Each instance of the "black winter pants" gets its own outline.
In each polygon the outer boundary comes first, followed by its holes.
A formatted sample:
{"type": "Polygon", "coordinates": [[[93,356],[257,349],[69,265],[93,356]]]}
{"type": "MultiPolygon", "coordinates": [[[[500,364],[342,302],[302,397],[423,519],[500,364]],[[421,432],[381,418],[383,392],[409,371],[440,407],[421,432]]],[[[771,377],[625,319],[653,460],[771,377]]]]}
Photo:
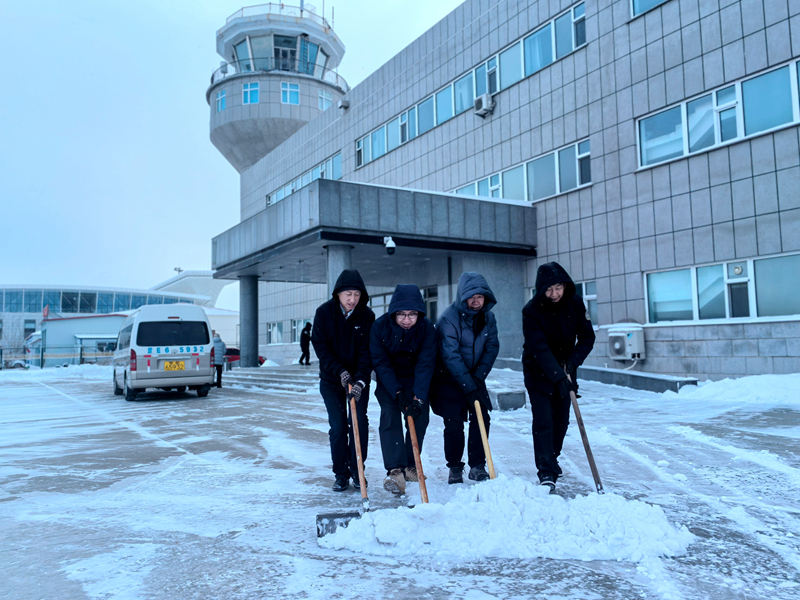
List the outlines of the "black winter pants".
{"type": "Polygon", "coordinates": [[[222,386],[222,377],[223,365],[219,364],[217,364],[216,366],[215,364],[216,378],[216,382],[215,384],[217,388],[221,388],[222,386]]]}
{"type": "Polygon", "coordinates": [[[303,365],[304,364],[309,365],[310,363],[309,359],[310,355],[309,350],[301,350],[301,355],[299,360],[299,364],[303,365]]]}
{"type": "MultiPolygon", "coordinates": [[[[345,391],[342,385],[320,380],[320,390],[328,413],[329,427],[329,437],[333,471],[336,476],[358,477],[355,444],[345,391]]],[[[366,462],[369,433],[367,410],[369,394],[368,385],[362,392],[361,398],[356,404],[356,413],[359,429],[362,461],[366,462]]]]}
{"type": "MultiPolygon", "coordinates": [[[[375,393],[380,405],[381,411],[379,431],[382,452],[384,463],[387,473],[395,468],[415,467],[415,460],[406,417],[401,412],[397,398],[391,396],[383,386],[378,386],[375,393]]],[[[425,434],[429,421],[429,402],[424,402],[422,414],[414,420],[417,441],[421,454],[425,434]]],[[[413,391],[409,388],[405,392],[409,398],[413,398],[413,391]]]]}
{"type": "Polygon", "coordinates": [[[556,479],[562,472],[557,460],[561,452],[565,436],[568,428],[571,402],[567,399],[562,398],[554,384],[548,380],[541,380],[525,377],[525,383],[531,403],[532,417],[532,431],[535,462],[540,480],[544,475],[549,475],[556,479]]]}
{"type": "MultiPolygon", "coordinates": [[[[444,442],[445,456],[448,468],[463,468],[464,464],[462,460],[465,445],[464,424],[463,419],[452,419],[444,418],[444,442]]],[[[486,459],[476,412],[474,406],[469,406],[469,427],[467,448],[468,462],[470,467],[485,465],[486,459]]],[[[489,411],[481,405],[482,414],[488,439],[490,425],[489,411]]]]}

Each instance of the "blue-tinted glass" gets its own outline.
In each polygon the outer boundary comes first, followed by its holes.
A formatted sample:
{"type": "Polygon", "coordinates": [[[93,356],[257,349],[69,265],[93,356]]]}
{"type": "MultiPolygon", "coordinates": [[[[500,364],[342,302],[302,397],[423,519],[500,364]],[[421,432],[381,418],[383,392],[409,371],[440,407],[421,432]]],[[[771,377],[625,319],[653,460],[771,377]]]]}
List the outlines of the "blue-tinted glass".
{"type": "Polygon", "coordinates": [[[721,107],[736,100],[736,93],[735,86],[730,86],[716,92],[717,98],[717,106],[721,107]]]}
{"type": "Polygon", "coordinates": [[[528,76],[535,72],[552,63],[552,49],[551,26],[549,24],[524,40],[525,68],[525,74],[528,76]]]}
{"type": "Polygon", "coordinates": [[[141,295],[132,295],[131,300],[131,309],[135,309],[141,307],[147,303],[147,296],[141,295]]]}
{"type": "Polygon", "coordinates": [[[386,127],[387,131],[387,146],[389,152],[400,146],[400,118],[398,117],[388,123],[386,127]]]}
{"type": "Polygon", "coordinates": [[[793,120],[793,116],[789,67],[787,66],[741,83],[744,117],[745,135],[749,135],[788,123],[793,120]]]}
{"type": "Polygon", "coordinates": [[[520,44],[516,44],[500,54],[500,90],[505,89],[519,81],[522,77],[522,54],[520,44]]]}
{"type": "Polygon", "coordinates": [[[418,114],[419,134],[425,133],[434,127],[434,100],[432,96],[418,105],[418,114]]]}
{"type": "Polygon", "coordinates": [[[472,196],[475,195],[475,183],[463,187],[456,190],[456,194],[463,195],[468,195],[472,196]]]}
{"type": "Polygon", "coordinates": [[[289,99],[289,104],[299,105],[299,85],[292,84],[290,88],[289,99]]]}
{"type": "Polygon", "coordinates": [[[590,145],[590,140],[585,140],[587,141],[580,142],[578,146],[578,153],[581,154],[588,154],[590,151],[591,146],[590,145]]]}
{"type": "Polygon", "coordinates": [[[363,143],[364,163],[370,162],[372,160],[371,147],[371,136],[368,135],[363,138],[363,143]]]}
{"type": "Polygon", "coordinates": [[[506,171],[502,174],[503,184],[502,182],[503,198],[521,200],[525,200],[524,179],[524,166],[520,165],[519,167],[506,171]]]}
{"type": "Polygon", "coordinates": [[[596,296],[596,283],[595,281],[585,282],[586,294],[588,296],[596,296]]]}
{"type": "Polygon", "coordinates": [[[26,290],[24,293],[24,312],[31,313],[38,313],[42,311],[42,291],[32,291],[26,290]]]}
{"type": "Polygon", "coordinates": [[[61,298],[61,312],[66,313],[77,313],[79,308],[79,293],[70,291],[62,291],[61,298]]]}
{"type": "Polygon", "coordinates": [[[164,300],[163,296],[154,296],[150,295],[152,296],[148,296],[147,303],[149,305],[159,304],[163,304],[163,300],[164,300]]]}
{"type": "Polygon", "coordinates": [[[476,68],[475,73],[476,80],[475,85],[475,92],[477,96],[483,95],[487,92],[486,85],[486,68],[485,64],[484,64],[476,68]]]}
{"type": "Polygon", "coordinates": [[[712,95],[709,94],[687,104],[688,135],[689,137],[689,151],[694,152],[714,145],[715,141],[714,119],[715,115],[713,108],[713,102],[712,95]]]}
{"type": "Polygon", "coordinates": [[[584,15],[585,13],[585,6],[584,4],[580,4],[573,9],[573,10],[575,18],[577,18],[584,15]]]}
{"type": "Polygon", "coordinates": [[[723,142],[734,139],[738,136],[736,116],[736,107],[720,111],[719,115],[720,123],[720,140],[723,142]]]}
{"type": "Polygon", "coordinates": [[[725,287],[723,265],[715,265],[713,266],[697,268],[698,310],[700,319],[726,318],[725,299],[725,287]]]}
{"type": "Polygon", "coordinates": [[[23,311],[23,292],[14,290],[6,290],[5,295],[5,312],[18,313],[23,311]]]}
{"type": "Polygon", "coordinates": [[[246,38],[245,40],[234,46],[238,62],[238,69],[240,72],[252,70],[251,64],[249,58],[249,52],[247,47],[247,43],[246,38]]]}
{"type": "Polygon", "coordinates": [[[250,103],[255,104],[259,103],[259,87],[258,83],[253,83],[255,84],[251,84],[250,95],[250,103]]]}
{"type": "Polygon", "coordinates": [[[80,297],[80,313],[96,313],[96,306],[97,294],[90,292],[81,292],[80,297]]]}
{"type": "Polygon", "coordinates": [[[758,317],[800,315],[800,254],[754,261],[754,270],[757,312],[758,317]]]}
{"type": "Polygon", "coordinates": [[[640,146],[642,167],[683,155],[683,133],[681,107],[676,107],[640,121],[640,146]]]}
{"type": "Polygon", "coordinates": [[[271,64],[272,42],[270,36],[256,36],[250,38],[250,42],[253,55],[255,70],[262,71],[271,71],[271,64]]]}
{"type": "Polygon", "coordinates": [[[528,200],[538,200],[556,194],[555,154],[553,153],[528,163],[527,167],[528,171],[528,200]]]}
{"type": "Polygon", "coordinates": [[[165,297],[163,303],[166,304],[175,304],[180,302],[180,298],[165,297]]]}
{"type": "Polygon", "coordinates": [[[453,117],[453,107],[452,103],[453,99],[453,90],[452,86],[448,86],[436,94],[436,106],[437,124],[440,124],[448,120],[453,117]]]}
{"type": "Polygon", "coordinates": [[[341,156],[342,155],[338,154],[333,157],[332,162],[332,174],[331,178],[335,180],[339,180],[342,176],[341,167],[341,156]]]}
{"type": "Polygon", "coordinates": [[[489,190],[489,182],[488,178],[478,181],[478,195],[487,197],[490,195],[489,190]]]}
{"type": "Polygon", "coordinates": [[[385,128],[382,127],[371,134],[372,152],[372,161],[384,155],[386,151],[386,137],[385,128]]]}
{"type": "Polygon", "coordinates": [[[633,14],[638,15],[662,3],[666,2],[666,0],[633,0],[633,14]]]}
{"type": "Polygon", "coordinates": [[[572,17],[569,12],[555,20],[556,48],[556,59],[559,59],[571,52],[573,48],[572,29],[572,17]]]}
{"type": "Polygon", "coordinates": [[[563,192],[574,188],[578,186],[577,178],[576,147],[573,145],[559,151],[559,175],[560,191],[563,192]]]}
{"type": "Polygon", "coordinates": [[[649,316],[649,322],[654,323],[664,321],[687,320],[693,320],[693,314],[691,272],[688,268],[682,270],[647,274],[647,281],[649,316]]]}
{"type": "Polygon", "coordinates": [[[43,294],[43,306],[49,306],[49,310],[51,313],[60,311],[61,303],[61,292],[57,290],[45,290],[43,294]]]}
{"type": "Polygon", "coordinates": [[[416,108],[411,108],[408,112],[408,134],[409,140],[414,139],[417,135],[417,119],[416,117],[417,113],[416,108]]]}
{"type": "Polygon", "coordinates": [[[471,108],[472,108],[474,100],[473,91],[473,75],[471,71],[464,77],[454,83],[456,114],[459,114],[471,108]]]}
{"type": "Polygon", "coordinates": [[[113,307],[114,295],[110,293],[99,293],[97,299],[97,313],[102,314],[107,314],[113,312],[113,307]]]}

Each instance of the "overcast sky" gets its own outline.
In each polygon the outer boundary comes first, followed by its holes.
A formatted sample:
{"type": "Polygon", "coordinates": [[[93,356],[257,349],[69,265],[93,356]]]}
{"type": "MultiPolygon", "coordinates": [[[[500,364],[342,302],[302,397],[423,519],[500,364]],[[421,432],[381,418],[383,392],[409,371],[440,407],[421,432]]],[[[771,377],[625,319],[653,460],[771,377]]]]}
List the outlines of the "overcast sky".
{"type": "MultiPolygon", "coordinates": [[[[210,269],[211,238],[239,222],[239,175],[209,141],[209,109],[204,97],[211,74],[221,60],[215,49],[215,32],[232,12],[255,3],[229,0],[27,0],[23,2],[0,1],[0,38],[6,63],[0,82],[0,140],[3,149],[0,164],[0,287],[16,284],[44,284],[148,288],[176,274],[173,269],[210,269]]],[[[462,0],[326,0],[324,13],[329,20],[335,7],[334,28],[347,49],[339,72],[353,87],[455,8],[462,0]]],[[[238,309],[237,290],[227,287],[218,306],[238,309]]],[[[321,13],[323,2],[312,2],[321,13]]]]}

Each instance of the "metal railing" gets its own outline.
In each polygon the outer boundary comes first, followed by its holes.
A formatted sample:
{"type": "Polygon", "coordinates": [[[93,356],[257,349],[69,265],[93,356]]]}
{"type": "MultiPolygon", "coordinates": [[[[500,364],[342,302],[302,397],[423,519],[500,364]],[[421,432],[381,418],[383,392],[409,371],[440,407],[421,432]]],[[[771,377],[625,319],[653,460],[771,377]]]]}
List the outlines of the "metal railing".
{"type": "Polygon", "coordinates": [[[0,369],[8,369],[47,368],[87,364],[108,365],[112,364],[113,352],[104,352],[91,348],[71,346],[64,347],[49,347],[45,349],[24,347],[8,348],[0,348],[0,369]]]}
{"type": "Polygon", "coordinates": [[[308,19],[326,28],[332,28],[325,18],[317,14],[314,6],[307,4],[304,5],[304,10],[301,10],[300,6],[292,6],[281,3],[268,3],[266,4],[256,5],[242,8],[234,13],[226,19],[226,25],[235,19],[265,15],[274,15],[308,19]]]}
{"type": "Polygon", "coordinates": [[[228,77],[235,75],[245,75],[263,73],[280,73],[304,75],[325,81],[346,92],[350,89],[344,78],[331,70],[327,69],[308,61],[293,59],[267,57],[235,61],[226,64],[213,71],[211,78],[212,86],[228,77]]]}

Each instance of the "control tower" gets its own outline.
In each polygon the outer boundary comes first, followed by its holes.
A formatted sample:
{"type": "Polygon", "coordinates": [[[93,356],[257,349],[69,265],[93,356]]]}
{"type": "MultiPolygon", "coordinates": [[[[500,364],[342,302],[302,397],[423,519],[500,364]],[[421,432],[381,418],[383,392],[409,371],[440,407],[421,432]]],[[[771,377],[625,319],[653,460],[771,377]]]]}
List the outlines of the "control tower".
{"type": "Polygon", "coordinates": [[[317,14],[314,7],[301,1],[300,6],[272,3],[242,8],[228,18],[225,25],[216,34],[217,51],[225,60],[212,75],[206,98],[210,106],[210,140],[240,174],[266,155],[324,110],[337,105],[338,101],[348,90],[347,84],[334,70],[340,63],[345,51],[344,46],[325,18],[317,14]]]}

